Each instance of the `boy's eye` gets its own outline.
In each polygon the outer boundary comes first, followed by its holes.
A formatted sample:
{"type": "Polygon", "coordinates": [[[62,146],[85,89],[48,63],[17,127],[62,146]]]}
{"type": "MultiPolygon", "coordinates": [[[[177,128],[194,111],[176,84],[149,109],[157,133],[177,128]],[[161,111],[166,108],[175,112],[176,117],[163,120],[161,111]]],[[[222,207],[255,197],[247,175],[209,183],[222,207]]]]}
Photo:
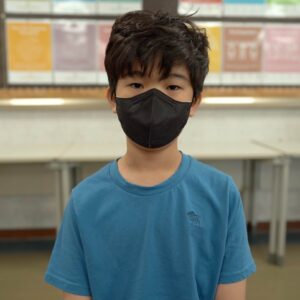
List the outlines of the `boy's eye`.
{"type": "Polygon", "coordinates": [[[138,89],[142,87],[142,84],[138,83],[133,83],[129,84],[129,86],[135,89],[138,89]]]}
{"type": "Polygon", "coordinates": [[[176,90],[180,89],[180,87],[176,85],[172,85],[168,86],[168,89],[172,90],[176,90]]]}

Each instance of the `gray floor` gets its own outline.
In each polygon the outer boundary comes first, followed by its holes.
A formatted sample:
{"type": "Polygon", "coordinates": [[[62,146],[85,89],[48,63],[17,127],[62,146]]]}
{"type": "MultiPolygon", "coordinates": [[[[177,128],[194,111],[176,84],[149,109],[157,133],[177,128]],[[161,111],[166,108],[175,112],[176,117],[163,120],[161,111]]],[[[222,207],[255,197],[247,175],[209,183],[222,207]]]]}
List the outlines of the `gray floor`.
{"type": "MultiPolygon", "coordinates": [[[[0,300],[55,300],[62,299],[62,292],[43,282],[43,276],[50,255],[50,251],[27,251],[23,252],[0,253],[0,300]]],[[[284,267],[279,267],[270,265],[266,262],[267,252],[267,244],[251,246],[254,257],[257,264],[257,273],[248,279],[247,288],[247,300],[300,300],[300,243],[287,244],[287,254],[284,267]]]]}

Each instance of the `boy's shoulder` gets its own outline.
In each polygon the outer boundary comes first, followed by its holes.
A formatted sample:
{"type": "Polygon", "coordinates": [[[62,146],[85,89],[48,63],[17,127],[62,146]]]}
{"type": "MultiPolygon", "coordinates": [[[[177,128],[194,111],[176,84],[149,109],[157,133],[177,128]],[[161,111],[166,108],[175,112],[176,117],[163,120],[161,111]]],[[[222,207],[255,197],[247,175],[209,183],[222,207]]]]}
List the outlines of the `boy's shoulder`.
{"type": "Polygon", "coordinates": [[[191,157],[191,162],[190,175],[193,176],[197,177],[201,177],[201,180],[209,181],[214,180],[212,181],[227,182],[232,180],[231,176],[217,168],[209,164],[197,159],[193,157],[191,157]]]}
{"type": "Polygon", "coordinates": [[[195,189],[203,194],[216,199],[216,201],[220,201],[224,202],[224,195],[228,195],[226,199],[231,199],[236,198],[237,201],[240,194],[239,190],[232,176],[220,170],[213,166],[192,157],[192,161],[189,174],[187,177],[186,183],[190,189],[195,189]]]}
{"type": "Polygon", "coordinates": [[[199,190],[208,192],[210,194],[219,196],[230,193],[238,194],[238,188],[232,176],[207,163],[192,157],[191,160],[191,165],[185,183],[191,188],[199,189],[199,190]]]}
{"type": "Polygon", "coordinates": [[[72,192],[71,196],[77,200],[75,201],[79,201],[80,198],[84,198],[86,199],[94,196],[98,194],[98,193],[102,193],[103,195],[103,191],[107,190],[110,185],[111,187],[111,181],[109,177],[110,168],[113,161],[111,161],[98,169],[97,171],[88,176],[77,184],[72,190],[72,192]]]}

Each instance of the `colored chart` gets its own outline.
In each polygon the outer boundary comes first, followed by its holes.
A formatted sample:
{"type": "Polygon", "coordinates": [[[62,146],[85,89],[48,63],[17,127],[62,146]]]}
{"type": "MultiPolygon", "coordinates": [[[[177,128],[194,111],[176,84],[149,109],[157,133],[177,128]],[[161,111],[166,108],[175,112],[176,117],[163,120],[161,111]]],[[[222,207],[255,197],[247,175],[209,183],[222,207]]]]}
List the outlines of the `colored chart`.
{"type": "Polygon", "coordinates": [[[264,16],[265,12],[265,0],[224,0],[224,15],[227,16],[264,16]]]}
{"type": "Polygon", "coordinates": [[[206,16],[212,16],[216,17],[225,16],[237,16],[245,17],[243,16],[266,17],[279,17],[283,18],[294,17],[299,17],[300,13],[300,0],[222,0],[224,1],[216,0],[178,0],[178,13],[184,15],[194,13],[196,13],[195,16],[199,15],[206,16]]]}
{"type": "MultiPolygon", "coordinates": [[[[299,17],[300,13],[300,0],[212,0],[178,0],[178,10],[179,14],[188,14],[195,13],[195,16],[212,16],[216,17],[227,16],[249,16],[272,17],[272,16],[285,18],[286,17],[299,17]]],[[[5,11],[8,13],[34,14],[39,13],[47,14],[96,15],[94,14],[105,15],[118,15],[130,11],[142,9],[143,0],[4,0],[5,6],[5,11]]]]}
{"type": "Polygon", "coordinates": [[[97,14],[104,15],[118,15],[130,11],[142,9],[142,0],[5,0],[5,11],[8,13],[34,13],[60,14],[81,15],[93,15],[97,14]]]}
{"type": "Polygon", "coordinates": [[[129,11],[139,10],[142,9],[142,0],[99,0],[98,11],[99,14],[108,15],[115,15],[122,14],[129,11]]]}
{"type": "Polygon", "coordinates": [[[49,0],[29,0],[27,1],[28,5],[28,12],[31,13],[50,13],[51,11],[51,6],[52,2],[49,0]]]}
{"type": "Polygon", "coordinates": [[[51,83],[52,78],[52,65],[51,32],[50,21],[38,22],[16,21],[10,21],[7,25],[7,42],[8,64],[8,79],[10,83],[33,83],[37,84],[44,83],[51,83]]]}
{"type": "Polygon", "coordinates": [[[277,83],[278,84],[300,84],[300,25],[285,25],[272,25],[266,26],[264,33],[263,56],[263,65],[262,70],[264,73],[263,79],[265,84],[277,83]]]}
{"type": "Polygon", "coordinates": [[[62,21],[53,23],[53,49],[55,54],[54,57],[54,79],[55,83],[63,83],[70,84],[74,83],[89,84],[95,84],[97,80],[97,62],[96,41],[97,37],[96,32],[96,24],[92,21],[62,21]]]}
{"type": "Polygon", "coordinates": [[[231,24],[233,25],[226,25],[223,30],[223,67],[222,82],[225,84],[261,84],[260,72],[261,68],[262,44],[262,27],[257,25],[257,26],[252,25],[246,26],[237,25],[231,24]]]}
{"type": "Polygon", "coordinates": [[[190,14],[195,13],[195,16],[199,15],[210,16],[221,16],[222,10],[222,0],[179,0],[178,3],[178,10],[179,14],[190,14]]]}
{"type": "Polygon", "coordinates": [[[266,10],[266,16],[287,17],[299,17],[300,13],[300,0],[265,0],[267,1],[266,10]]]}
{"type": "Polygon", "coordinates": [[[278,4],[293,5],[298,5],[300,4],[300,0],[267,0],[267,3],[272,4],[278,4]]]}
{"type": "Polygon", "coordinates": [[[23,13],[27,13],[28,11],[28,1],[26,0],[5,0],[4,7],[5,11],[8,12],[14,12],[19,13],[17,12],[23,13]]]}
{"type": "Polygon", "coordinates": [[[97,0],[82,0],[78,1],[72,0],[53,0],[53,11],[54,13],[63,14],[94,14],[97,10],[97,0]]]}
{"type": "Polygon", "coordinates": [[[111,32],[113,22],[106,22],[104,21],[99,24],[99,48],[98,46],[99,52],[99,67],[98,82],[101,84],[107,84],[108,82],[107,76],[105,70],[104,62],[106,47],[108,43],[110,34],[111,32]]]}
{"type": "Polygon", "coordinates": [[[6,0],[5,3],[5,10],[6,12],[17,13],[51,13],[51,9],[52,1],[50,0],[6,0]]]}

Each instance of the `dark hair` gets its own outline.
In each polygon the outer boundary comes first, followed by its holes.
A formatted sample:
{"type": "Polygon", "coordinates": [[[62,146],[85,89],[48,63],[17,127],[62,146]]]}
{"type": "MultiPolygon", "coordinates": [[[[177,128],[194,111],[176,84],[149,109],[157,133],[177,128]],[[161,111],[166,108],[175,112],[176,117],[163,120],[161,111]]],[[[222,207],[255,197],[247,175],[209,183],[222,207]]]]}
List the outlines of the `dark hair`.
{"type": "Polygon", "coordinates": [[[119,78],[132,74],[134,63],[138,62],[141,67],[142,75],[151,74],[154,65],[155,59],[159,58],[159,66],[161,75],[161,79],[167,78],[172,68],[175,64],[185,64],[188,70],[194,94],[193,101],[198,97],[203,88],[203,83],[208,71],[209,60],[208,55],[208,51],[209,45],[205,28],[199,28],[191,21],[190,16],[174,16],[165,12],[137,11],[133,11],[118,17],[113,25],[109,41],[106,49],[105,62],[105,67],[108,77],[112,97],[116,96],[116,87],[119,78]]]}

